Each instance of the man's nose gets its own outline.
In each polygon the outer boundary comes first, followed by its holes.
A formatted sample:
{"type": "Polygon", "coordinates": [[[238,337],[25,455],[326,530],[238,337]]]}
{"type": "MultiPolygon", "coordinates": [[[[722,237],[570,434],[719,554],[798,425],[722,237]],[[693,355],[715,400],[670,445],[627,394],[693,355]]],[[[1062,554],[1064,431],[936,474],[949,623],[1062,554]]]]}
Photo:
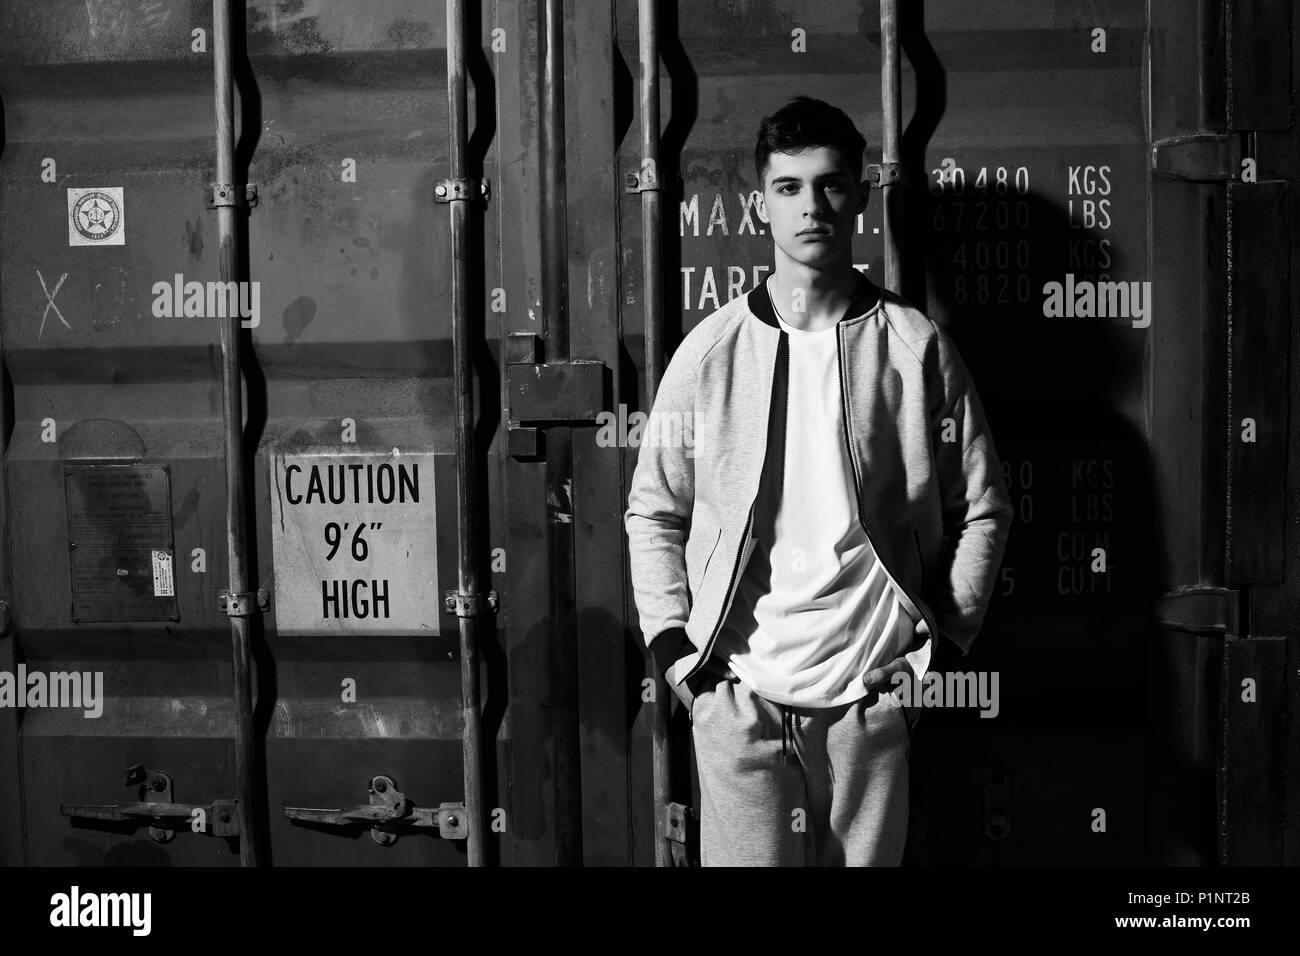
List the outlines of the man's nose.
{"type": "Polygon", "coordinates": [[[827,206],[825,197],[815,190],[806,195],[804,205],[804,216],[822,218],[827,213],[827,206]]]}

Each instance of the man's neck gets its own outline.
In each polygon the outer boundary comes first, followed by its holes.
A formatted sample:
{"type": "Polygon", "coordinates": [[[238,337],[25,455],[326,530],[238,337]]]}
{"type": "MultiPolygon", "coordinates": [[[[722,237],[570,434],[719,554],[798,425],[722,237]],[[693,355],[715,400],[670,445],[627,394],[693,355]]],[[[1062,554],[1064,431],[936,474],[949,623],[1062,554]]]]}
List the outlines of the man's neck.
{"type": "Polygon", "coordinates": [[[840,267],[827,270],[816,270],[778,255],[775,271],[769,282],[769,290],[776,309],[782,319],[789,325],[804,331],[817,331],[833,326],[844,314],[859,288],[860,275],[847,259],[840,267]]]}

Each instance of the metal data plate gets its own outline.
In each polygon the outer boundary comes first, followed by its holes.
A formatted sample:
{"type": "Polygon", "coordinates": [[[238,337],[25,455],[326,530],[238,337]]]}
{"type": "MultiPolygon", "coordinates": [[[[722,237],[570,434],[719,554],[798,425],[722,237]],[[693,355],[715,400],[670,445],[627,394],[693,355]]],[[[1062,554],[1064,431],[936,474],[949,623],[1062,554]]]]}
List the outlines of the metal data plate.
{"type": "Polygon", "coordinates": [[[64,466],[67,509],[73,622],[178,621],[179,617],[176,596],[169,467],[161,464],[92,464],[64,466]]]}
{"type": "Polygon", "coordinates": [[[278,633],[286,635],[438,633],[441,599],[437,579],[435,457],[433,453],[276,453],[271,493],[276,622],[278,633]]]}

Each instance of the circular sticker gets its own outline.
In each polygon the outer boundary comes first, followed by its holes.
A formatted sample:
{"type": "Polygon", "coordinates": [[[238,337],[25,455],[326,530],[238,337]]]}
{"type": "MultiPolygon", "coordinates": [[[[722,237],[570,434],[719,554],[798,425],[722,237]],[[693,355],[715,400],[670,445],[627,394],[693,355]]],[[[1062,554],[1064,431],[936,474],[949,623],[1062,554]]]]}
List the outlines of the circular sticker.
{"type": "Polygon", "coordinates": [[[121,216],[118,204],[112,196],[100,191],[92,191],[84,194],[76,200],[72,213],[72,224],[79,234],[89,240],[104,240],[114,235],[120,226],[121,216]]]}

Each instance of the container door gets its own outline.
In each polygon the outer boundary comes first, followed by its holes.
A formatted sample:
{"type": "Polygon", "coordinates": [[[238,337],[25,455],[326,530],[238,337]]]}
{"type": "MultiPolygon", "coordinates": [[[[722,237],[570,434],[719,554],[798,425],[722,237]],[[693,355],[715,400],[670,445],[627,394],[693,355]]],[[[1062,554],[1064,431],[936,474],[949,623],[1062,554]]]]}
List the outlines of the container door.
{"type": "MultiPolygon", "coordinates": [[[[224,316],[214,217],[204,198],[214,174],[211,6],[61,2],[2,14],[6,142],[3,160],[3,343],[12,428],[5,456],[13,624],[1,669],[81,678],[79,705],[2,710],[6,763],[20,752],[20,778],[6,774],[4,806],[22,805],[25,848],[6,826],[5,859],[40,864],[236,865],[230,627],[219,597],[227,572],[218,327],[224,316]]],[[[286,4],[257,0],[237,17],[238,170],[258,191],[245,222],[238,306],[244,319],[251,576],[262,606],[255,615],[255,715],[270,863],[283,864],[464,864],[461,699],[456,617],[444,608],[444,590],[457,588],[448,215],[434,193],[448,173],[444,10],[416,2],[286,4]]],[[[490,85],[479,91],[477,162],[488,180],[496,179],[490,85]]],[[[484,536],[495,533],[487,506],[499,489],[488,414],[481,467],[484,536]]],[[[479,279],[497,273],[498,220],[480,215],[479,279]]],[[[481,287],[472,297],[490,317],[475,346],[488,368],[498,331],[481,287]]],[[[480,70],[489,36],[475,11],[472,47],[480,70]]],[[[507,732],[498,691],[488,740],[507,732]]],[[[492,375],[484,376],[488,413],[497,407],[492,375]]]]}
{"type": "MultiPolygon", "coordinates": [[[[906,228],[903,293],[954,337],[984,401],[1016,513],[991,610],[969,657],[935,656],[950,702],[956,681],[966,681],[976,706],[924,708],[913,749],[910,863],[1205,863],[1216,858],[1216,760],[1224,760],[1217,785],[1231,817],[1218,821],[1248,857],[1281,861],[1283,657],[1291,639],[1283,558],[1297,546],[1280,518],[1286,497],[1289,332],[1295,131],[1287,104],[1292,16],[1284,6],[1242,2],[1047,4],[901,3],[906,228]],[[1219,711],[1221,700],[1240,698],[1244,681],[1272,704],[1219,711]],[[1190,154],[1167,138],[1210,133],[1190,154]],[[1259,730],[1269,742],[1263,755],[1241,745],[1259,730]],[[1225,31],[1232,31],[1234,60],[1224,61],[1225,31]],[[1259,152],[1248,179],[1242,161],[1259,152]]],[[[764,280],[771,267],[771,243],[758,216],[752,145],[759,120],[799,92],[828,100],[847,111],[868,140],[867,159],[881,155],[879,4],[777,2],[761,5],[665,3],[661,18],[665,95],[664,181],[680,190],[664,238],[669,348],[710,312],[764,280]]],[[[879,192],[874,194],[853,242],[856,268],[883,283],[879,192]]],[[[619,3],[619,50],[636,73],[635,4],[619,3]]],[[[619,168],[636,168],[635,136],[623,139],[619,168]]],[[[640,321],[628,302],[624,333],[635,343],[640,321]]],[[[635,232],[624,230],[631,261],[639,262],[635,232]]],[[[684,721],[675,730],[678,751],[690,746],[684,721]]]]}

